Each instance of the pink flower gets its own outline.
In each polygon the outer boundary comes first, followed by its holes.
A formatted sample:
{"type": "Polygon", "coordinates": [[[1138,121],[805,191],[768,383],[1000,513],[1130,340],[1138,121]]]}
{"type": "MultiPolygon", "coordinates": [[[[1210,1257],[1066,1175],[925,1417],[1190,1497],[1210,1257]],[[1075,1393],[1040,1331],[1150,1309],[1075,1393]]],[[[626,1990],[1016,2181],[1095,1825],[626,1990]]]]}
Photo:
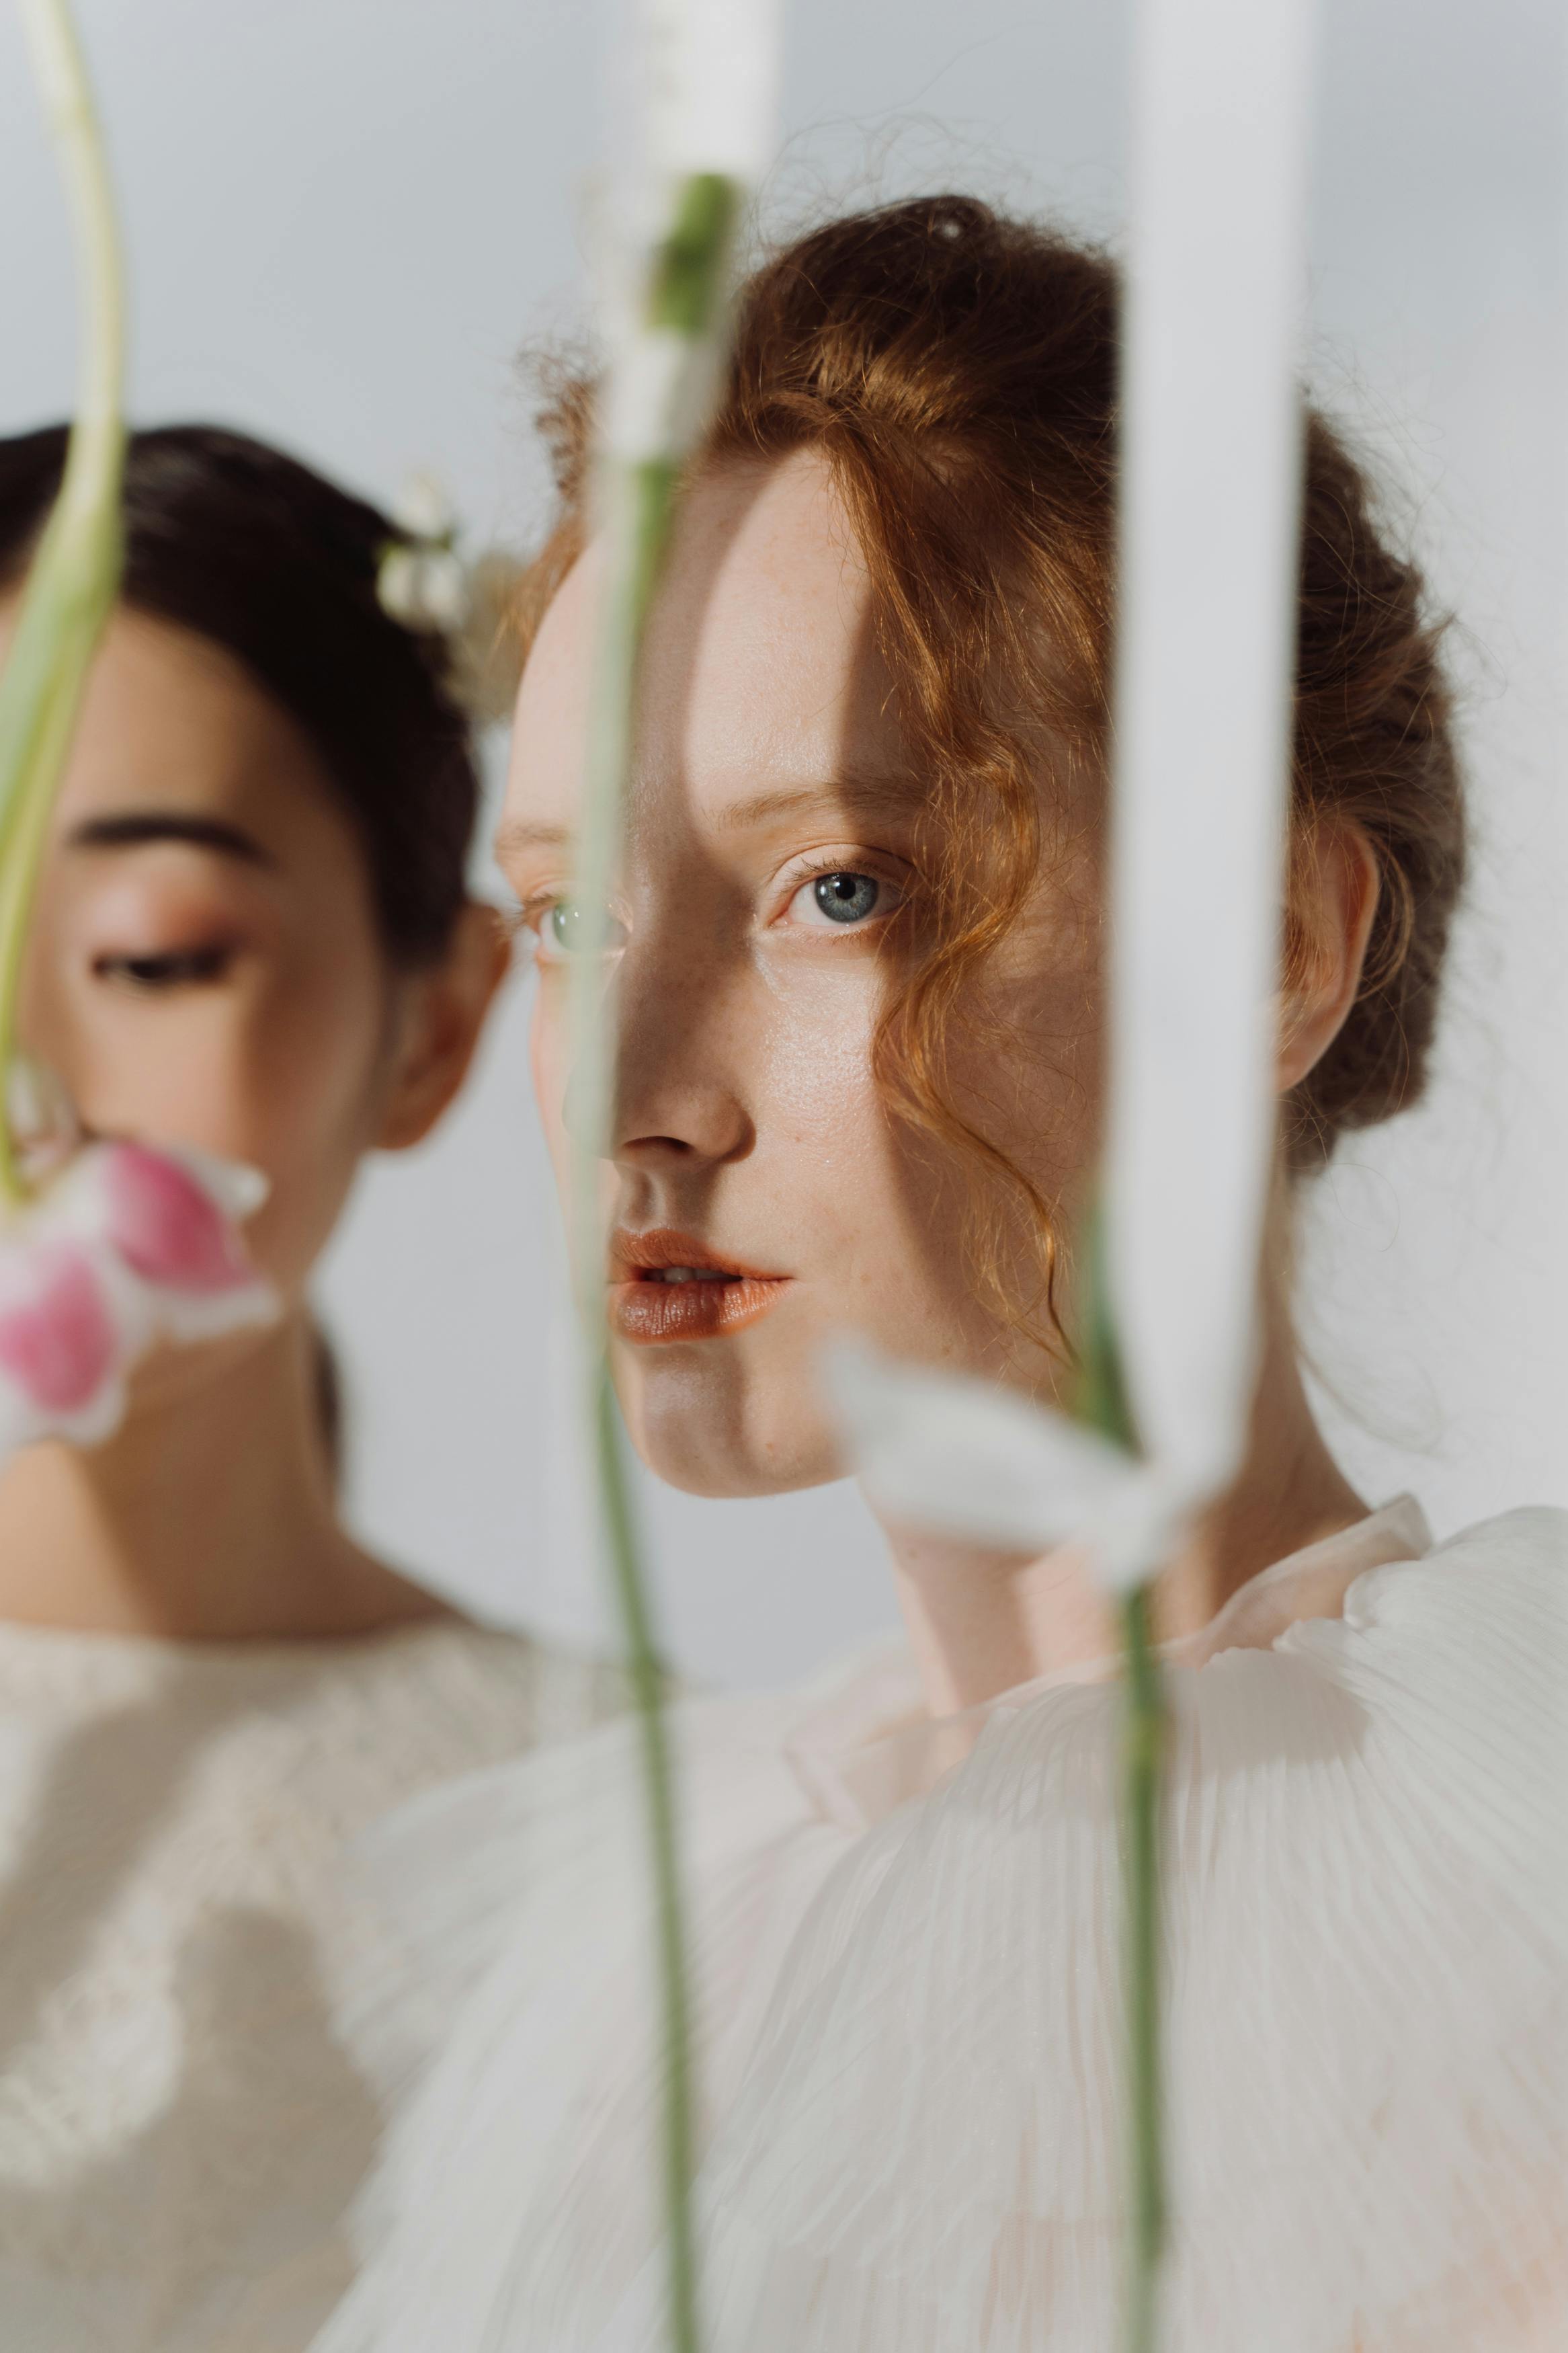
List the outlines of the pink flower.
{"type": "Polygon", "coordinates": [[[103,1169],[110,1240],[128,1265],[151,1282],[166,1284],[180,1292],[212,1296],[230,1292],[251,1282],[254,1275],[239,1237],[206,1186],[181,1161],[135,1144],[123,1143],[109,1145],[103,1169]]]}
{"type": "Polygon", "coordinates": [[[96,1270],[87,1253],[70,1244],[44,1240],[17,1258],[15,1290],[0,1309],[0,1366],[38,1410],[73,1416],[85,1410],[113,1373],[119,1345],[115,1322],[96,1270]]]}
{"type": "Polygon", "coordinates": [[[0,1459],[20,1445],[48,1436],[95,1444],[111,1433],[124,1411],[127,1376],[140,1358],[159,1340],[194,1341],[273,1319],[277,1297],[251,1262],[238,1229],[265,1197],[266,1184],[257,1172],[192,1151],[153,1148],[137,1143],[108,1142],[86,1145],[15,1224],[0,1232],[0,1459]]]}

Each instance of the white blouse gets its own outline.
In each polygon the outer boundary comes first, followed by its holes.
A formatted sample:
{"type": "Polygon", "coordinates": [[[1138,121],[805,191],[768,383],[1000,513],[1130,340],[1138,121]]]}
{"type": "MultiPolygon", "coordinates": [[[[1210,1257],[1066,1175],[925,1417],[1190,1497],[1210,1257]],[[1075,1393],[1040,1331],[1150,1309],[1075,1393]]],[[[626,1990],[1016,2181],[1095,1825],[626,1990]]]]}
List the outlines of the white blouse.
{"type": "Polygon", "coordinates": [[[513,1636],[446,1620],[379,1636],[293,1642],[192,1643],[0,1625],[0,2345],[21,2353],[300,2353],[351,2276],[343,2215],[378,2141],[380,2094],[331,2026],[332,1972],[372,1966],[374,1926],[340,1902],[342,1843],[390,1806],[448,1777],[599,1722],[616,1698],[605,1671],[513,1636]]]}
{"type": "MultiPolygon", "coordinates": [[[[1505,2353],[1568,2340],[1568,1514],[1516,1512],[1434,1549],[1408,1501],[1253,1579],[1205,1634],[1173,1655],[1163,1938],[1173,2235],[1165,2284],[1163,2353],[1505,2353]]],[[[1118,1691],[1091,1673],[1046,1679],[944,1726],[921,1716],[908,1662],[886,1655],[804,1698],[692,1703],[678,1710],[702,2116],[698,2209],[710,2353],[1100,2353],[1116,2342],[1123,2241],[1118,1691]]],[[[399,2122],[362,2221],[373,2258],[319,2348],[331,2353],[654,2353],[663,2341],[650,1968],[633,1744],[619,1729],[418,1804],[380,1842],[380,1868],[456,2012],[451,2038],[399,2122]]],[[[390,1977],[361,2020],[374,2033],[405,1998],[390,1977]]]]}

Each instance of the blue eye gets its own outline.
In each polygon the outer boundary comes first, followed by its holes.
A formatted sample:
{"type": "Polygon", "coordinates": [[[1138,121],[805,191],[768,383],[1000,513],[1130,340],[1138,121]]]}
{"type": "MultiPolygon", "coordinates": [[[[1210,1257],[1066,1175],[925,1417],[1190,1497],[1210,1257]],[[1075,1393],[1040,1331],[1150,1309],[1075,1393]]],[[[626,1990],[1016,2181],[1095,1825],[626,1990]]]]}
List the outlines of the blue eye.
{"type": "Polygon", "coordinates": [[[837,869],[805,880],[795,890],[786,913],[790,927],[821,932],[868,926],[874,916],[879,923],[900,906],[902,895],[898,887],[865,871],[837,869]]]}
{"type": "Polygon", "coordinates": [[[816,905],[829,921],[841,925],[862,922],[877,909],[881,891],[877,879],[862,873],[837,872],[818,877],[811,886],[816,905]]]}

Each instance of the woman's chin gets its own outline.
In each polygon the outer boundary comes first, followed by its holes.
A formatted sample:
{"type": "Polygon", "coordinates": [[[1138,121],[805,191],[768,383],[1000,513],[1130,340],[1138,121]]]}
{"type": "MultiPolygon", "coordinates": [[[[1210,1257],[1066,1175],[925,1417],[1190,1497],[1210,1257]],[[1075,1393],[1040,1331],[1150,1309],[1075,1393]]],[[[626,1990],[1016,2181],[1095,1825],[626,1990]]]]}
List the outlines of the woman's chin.
{"type": "Polygon", "coordinates": [[[723,1342],[661,1352],[658,1365],[648,1365],[649,1351],[637,1351],[632,1364],[619,1363],[617,1386],[632,1441],[644,1462],[662,1481],[686,1493],[711,1498],[761,1497],[826,1483],[845,1475],[836,1438],[804,1377],[770,1379],[718,1358],[723,1342]]]}

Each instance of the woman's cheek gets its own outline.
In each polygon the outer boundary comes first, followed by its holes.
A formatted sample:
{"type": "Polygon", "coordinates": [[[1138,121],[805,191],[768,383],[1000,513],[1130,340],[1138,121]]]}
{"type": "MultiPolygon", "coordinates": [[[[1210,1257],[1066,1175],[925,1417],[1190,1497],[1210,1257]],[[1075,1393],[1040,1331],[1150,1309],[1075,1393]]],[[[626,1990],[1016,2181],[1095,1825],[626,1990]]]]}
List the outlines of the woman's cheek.
{"type": "Polygon", "coordinates": [[[324,1243],[342,1207],[361,1158],[376,1142],[383,1114],[384,1069],[387,1054],[385,1001],[380,990],[363,990],[343,976],[335,987],[316,991],[293,987],[248,1008],[231,1041],[226,1085],[234,1131],[249,1138],[248,1156],[268,1177],[274,1190],[256,1226],[258,1239],[279,1254],[274,1267],[281,1275],[304,1271],[324,1243]]]}
{"type": "Polygon", "coordinates": [[[125,1002],[95,1018],[80,1103],[84,1117],[94,1128],[191,1146],[258,1167],[268,1177],[270,1195],[249,1229],[258,1262],[288,1289],[302,1279],[335,1221],[366,1143],[374,1035],[362,1009],[331,994],[289,1005],[258,977],[192,994],[184,1000],[125,1002]]]}
{"type": "Polygon", "coordinates": [[[183,1003],[144,1001],[104,987],[70,1028],[66,1051],[44,1050],[71,1090],[85,1124],[97,1133],[134,1134],[154,1143],[184,1144],[233,1158],[253,1156],[258,1136],[253,1088],[247,1083],[246,1020],[235,1005],[216,989],[183,1003]]]}
{"type": "Polygon", "coordinates": [[[778,990],[765,1040],[765,1064],[773,1112],[797,1137],[808,1137],[837,1157],[865,1146],[881,1124],[874,1062],[876,1035],[882,998],[876,968],[868,961],[846,958],[844,971],[800,973],[785,1000],[778,990]]]}
{"type": "Polygon", "coordinates": [[[564,1122],[564,1097],[569,1061],[566,992],[554,975],[541,975],[536,980],[530,1026],[531,1072],[536,1103],[557,1177],[564,1179],[567,1142],[564,1122]]]}

